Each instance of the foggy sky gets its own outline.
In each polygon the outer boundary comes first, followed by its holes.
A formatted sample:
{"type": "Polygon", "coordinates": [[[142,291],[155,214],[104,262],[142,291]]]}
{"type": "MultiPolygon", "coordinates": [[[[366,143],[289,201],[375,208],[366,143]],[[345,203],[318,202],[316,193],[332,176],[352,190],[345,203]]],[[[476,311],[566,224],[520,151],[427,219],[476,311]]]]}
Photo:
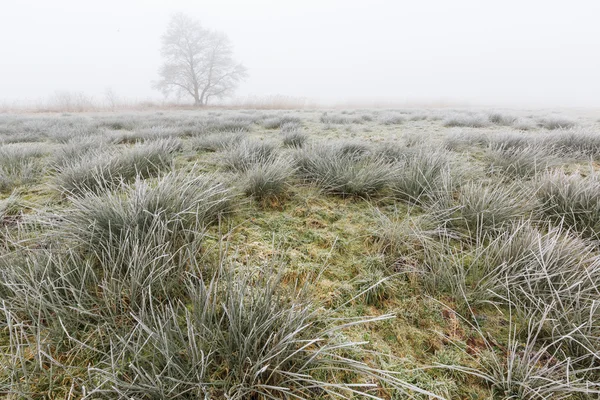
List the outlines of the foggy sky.
{"type": "Polygon", "coordinates": [[[321,102],[372,101],[456,101],[476,104],[550,106],[600,106],[600,1],[511,0],[507,1],[428,0],[421,1],[367,0],[239,1],[176,0],[162,1],[121,0],[87,1],[53,0],[1,0],[0,15],[0,101],[31,100],[48,97],[57,91],[85,92],[100,99],[108,87],[121,97],[131,99],[162,99],[162,95],[151,88],[161,61],[159,52],[160,38],[172,13],[181,11],[200,21],[204,27],[225,32],[234,44],[236,58],[248,67],[249,77],[239,88],[237,96],[283,95],[305,97],[321,102]]]}

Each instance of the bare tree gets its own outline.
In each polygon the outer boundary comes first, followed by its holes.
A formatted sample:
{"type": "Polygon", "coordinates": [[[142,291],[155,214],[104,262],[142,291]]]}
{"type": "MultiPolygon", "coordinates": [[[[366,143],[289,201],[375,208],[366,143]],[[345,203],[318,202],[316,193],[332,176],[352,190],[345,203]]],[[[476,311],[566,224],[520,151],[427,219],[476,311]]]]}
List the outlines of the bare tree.
{"type": "Polygon", "coordinates": [[[173,16],[162,39],[161,54],[165,61],[159,71],[160,79],[154,86],[166,95],[175,92],[178,96],[188,95],[193,97],[195,105],[199,106],[206,105],[212,98],[220,98],[230,95],[247,75],[245,67],[234,60],[232,45],[225,34],[204,29],[199,22],[180,13],[173,16]]]}

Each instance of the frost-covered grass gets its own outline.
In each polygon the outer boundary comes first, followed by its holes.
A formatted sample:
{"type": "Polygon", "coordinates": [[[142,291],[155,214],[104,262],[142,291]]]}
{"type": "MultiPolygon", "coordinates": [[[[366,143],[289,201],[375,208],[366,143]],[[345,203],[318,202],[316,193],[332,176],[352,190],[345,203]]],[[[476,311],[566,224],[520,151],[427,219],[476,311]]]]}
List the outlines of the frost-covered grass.
{"type": "Polygon", "coordinates": [[[600,252],[597,244],[600,227],[600,192],[596,166],[600,153],[598,116],[541,111],[466,109],[312,110],[231,110],[211,109],[88,114],[0,115],[0,393],[8,398],[61,398],[324,399],[597,398],[600,379],[600,252]]]}

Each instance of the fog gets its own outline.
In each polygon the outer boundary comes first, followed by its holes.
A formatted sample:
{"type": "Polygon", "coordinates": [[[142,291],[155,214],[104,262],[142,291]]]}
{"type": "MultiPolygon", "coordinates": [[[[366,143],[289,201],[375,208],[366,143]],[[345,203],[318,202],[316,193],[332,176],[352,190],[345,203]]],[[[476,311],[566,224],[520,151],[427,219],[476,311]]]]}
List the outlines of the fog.
{"type": "Polygon", "coordinates": [[[4,0],[0,14],[0,101],[30,101],[50,96],[57,91],[81,92],[101,98],[108,87],[123,99],[163,99],[151,86],[160,65],[160,38],[172,14],[179,11],[199,20],[204,27],[225,32],[235,46],[235,55],[248,69],[249,76],[236,93],[239,97],[281,95],[307,98],[319,103],[368,102],[372,101],[438,103],[442,101],[486,105],[529,106],[600,106],[600,22],[600,1],[504,1],[500,2],[431,0],[427,1],[339,1],[335,0],[271,1],[264,0],[246,1],[145,1],[107,0],[99,2],[56,0],[50,1],[4,0]]]}

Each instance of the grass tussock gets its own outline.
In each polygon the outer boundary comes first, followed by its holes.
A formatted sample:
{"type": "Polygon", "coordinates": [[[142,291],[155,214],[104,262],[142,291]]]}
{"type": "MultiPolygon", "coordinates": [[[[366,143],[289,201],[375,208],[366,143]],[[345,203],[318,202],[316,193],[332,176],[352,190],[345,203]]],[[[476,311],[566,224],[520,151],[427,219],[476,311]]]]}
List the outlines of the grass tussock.
{"type": "Polygon", "coordinates": [[[328,193],[352,196],[372,196],[386,188],[391,176],[391,164],[382,158],[371,156],[364,147],[350,142],[342,142],[331,145],[314,144],[310,146],[306,146],[295,153],[295,161],[300,177],[306,181],[314,183],[328,193]]]}
{"type": "Polygon", "coordinates": [[[450,156],[444,151],[435,150],[426,148],[421,148],[419,150],[409,153],[394,167],[392,176],[390,182],[391,191],[396,198],[405,201],[418,204],[434,201],[441,196],[443,196],[451,189],[452,183],[452,177],[450,173],[450,156]]]}
{"type": "Polygon", "coordinates": [[[222,163],[226,169],[238,172],[245,172],[257,165],[269,163],[277,156],[277,150],[275,144],[268,141],[246,140],[229,148],[222,156],[222,163]]]}
{"type": "Polygon", "coordinates": [[[246,195],[252,196],[258,200],[265,200],[271,198],[276,198],[280,197],[284,194],[288,181],[295,172],[290,159],[283,157],[279,157],[272,160],[262,163],[257,164],[245,172],[242,177],[243,182],[243,189],[246,195]]]}
{"type": "Polygon", "coordinates": [[[586,176],[575,174],[568,175],[559,170],[544,174],[540,179],[540,186],[536,194],[540,202],[539,209],[541,215],[558,224],[564,224],[589,237],[597,238],[600,231],[600,180],[597,174],[593,172],[586,176]]]}
{"type": "Polygon", "coordinates": [[[558,164],[558,160],[554,156],[550,155],[545,147],[540,145],[528,145],[524,147],[518,146],[509,146],[503,144],[490,147],[489,154],[489,169],[492,174],[498,174],[513,178],[530,178],[535,176],[558,164]]]}
{"type": "Polygon", "coordinates": [[[94,192],[99,192],[103,190],[109,190],[118,186],[123,182],[130,182],[138,177],[143,178],[152,177],[170,168],[174,155],[181,147],[181,142],[177,140],[166,139],[135,145],[120,152],[100,151],[91,151],[78,158],[71,160],[63,160],[57,171],[54,183],[60,192],[73,195],[82,194],[89,191],[94,192]]]}
{"type": "Polygon", "coordinates": [[[214,152],[221,151],[233,147],[241,142],[245,138],[246,134],[242,132],[233,131],[235,132],[223,132],[200,135],[190,139],[191,147],[194,151],[203,151],[214,152]]]}
{"type": "Polygon", "coordinates": [[[164,227],[168,236],[159,239],[165,243],[177,247],[189,232],[201,232],[205,226],[215,221],[221,213],[229,209],[231,197],[229,189],[215,176],[192,173],[180,172],[173,172],[164,176],[155,183],[139,178],[130,184],[123,184],[117,190],[97,193],[88,192],[83,196],[71,198],[72,210],[62,217],[59,227],[62,232],[72,238],[74,242],[93,252],[102,253],[107,246],[118,246],[120,242],[132,241],[133,244],[158,240],[154,232],[157,227],[164,227]]]}

